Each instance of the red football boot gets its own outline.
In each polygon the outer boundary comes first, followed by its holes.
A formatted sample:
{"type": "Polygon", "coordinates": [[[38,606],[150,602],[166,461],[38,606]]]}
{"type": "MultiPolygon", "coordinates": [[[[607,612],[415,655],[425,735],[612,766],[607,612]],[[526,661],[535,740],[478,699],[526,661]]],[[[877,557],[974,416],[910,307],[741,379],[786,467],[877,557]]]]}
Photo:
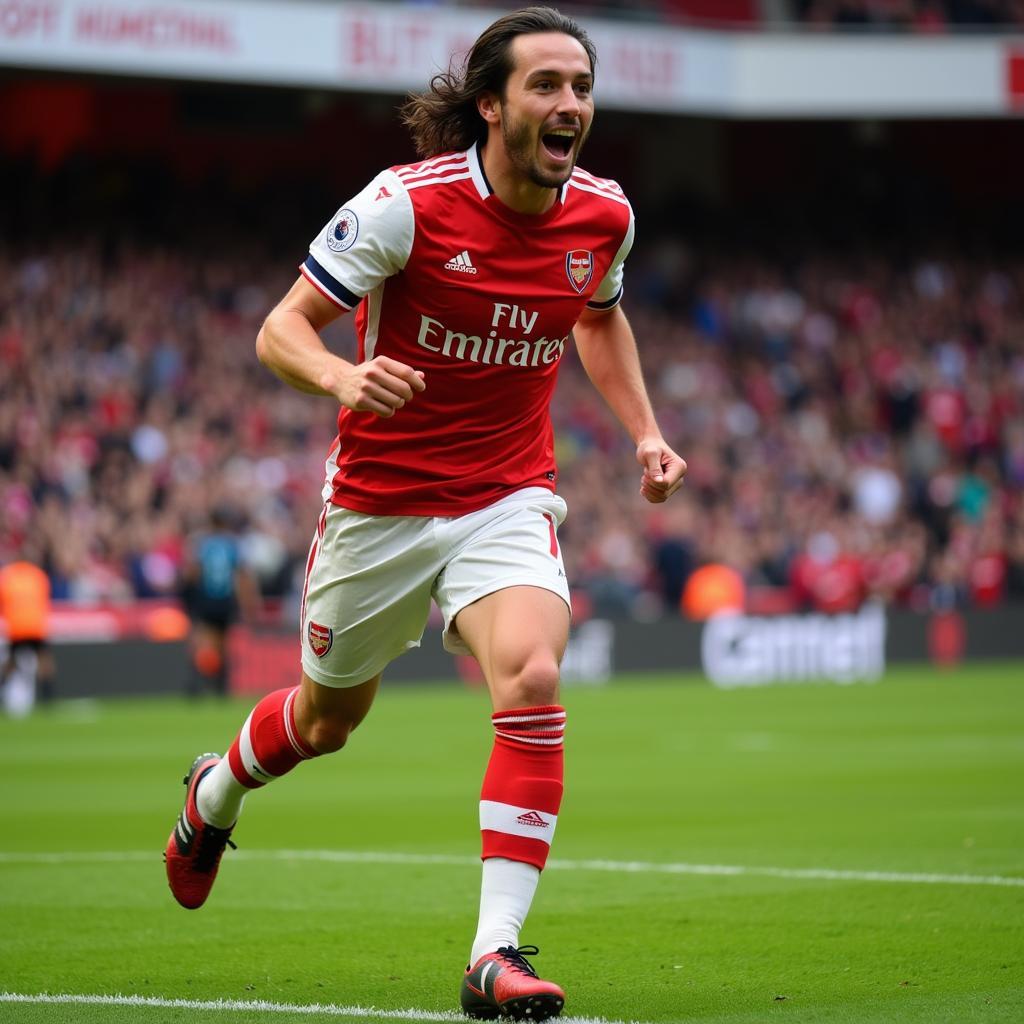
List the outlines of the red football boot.
{"type": "Polygon", "coordinates": [[[536,955],[539,951],[535,945],[516,948],[509,946],[483,956],[467,970],[462,982],[460,997],[462,1008],[469,1017],[480,1019],[494,1019],[500,1016],[518,1020],[542,1021],[560,1015],[565,999],[564,991],[555,984],[540,979],[525,957],[536,955]]]}
{"type": "Polygon", "coordinates": [[[185,908],[196,909],[204,903],[212,887],[226,845],[235,846],[230,841],[231,829],[220,829],[204,823],[198,812],[195,797],[200,779],[221,760],[220,754],[206,753],[196,758],[183,781],[186,787],[186,798],[184,807],[166,845],[165,862],[169,886],[176,900],[185,908]]]}

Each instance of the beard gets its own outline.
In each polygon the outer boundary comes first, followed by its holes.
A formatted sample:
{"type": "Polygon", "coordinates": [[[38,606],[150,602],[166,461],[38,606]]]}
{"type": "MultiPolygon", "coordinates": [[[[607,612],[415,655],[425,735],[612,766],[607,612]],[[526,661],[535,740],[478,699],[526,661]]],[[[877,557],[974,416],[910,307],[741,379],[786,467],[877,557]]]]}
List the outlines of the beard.
{"type": "Polygon", "coordinates": [[[570,177],[575,166],[577,156],[585,137],[581,136],[574,144],[576,148],[572,155],[572,160],[564,171],[545,171],[540,165],[537,155],[536,142],[534,129],[526,122],[505,120],[502,124],[502,134],[504,146],[510,161],[516,169],[538,187],[556,189],[561,187],[570,177]]]}

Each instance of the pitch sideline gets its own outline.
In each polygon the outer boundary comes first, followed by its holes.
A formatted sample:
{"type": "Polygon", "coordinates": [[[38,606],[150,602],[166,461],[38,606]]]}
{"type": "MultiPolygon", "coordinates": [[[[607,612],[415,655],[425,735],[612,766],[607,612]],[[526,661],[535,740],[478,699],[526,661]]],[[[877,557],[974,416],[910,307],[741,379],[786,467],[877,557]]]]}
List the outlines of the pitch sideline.
{"type": "MultiPolygon", "coordinates": [[[[762,877],[814,881],[838,881],[904,884],[1024,887],[1024,877],[941,873],[855,870],[824,868],[786,868],[770,866],[599,860],[595,859],[576,860],[550,859],[546,870],[594,871],[615,873],[691,875],[733,877],[762,877]]],[[[281,860],[429,866],[479,867],[479,858],[469,856],[402,853],[376,851],[312,850],[285,850],[239,850],[231,854],[231,860],[281,860]]],[[[77,852],[0,852],[0,864],[124,863],[149,861],[159,857],[159,851],[81,851],[77,852]]]]}
{"type": "MultiPolygon", "coordinates": [[[[239,1011],[277,1013],[312,1016],[328,1016],[383,1020],[400,1020],[465,1023],[465,1016],[454,1012],[437,1012],[413,1009],[395,1010],[384,1010],[371,1007],[343,1006],[332,1004],[289,1004],[258,1000],[198,1000],[130,995],[102,995],[51,993],[26,994],[3,991],[0,995],[0,1004],[65,1005],[88,1005],[151,1008],[169,1008],[196,1011],[239,1011]]],[[[560,1017],[560,1024],[625,1024],[625,1022],[589,1017],[560,1017]]],[[[634,1021],[628,1024],[641,1024],[634,1021]]]]}

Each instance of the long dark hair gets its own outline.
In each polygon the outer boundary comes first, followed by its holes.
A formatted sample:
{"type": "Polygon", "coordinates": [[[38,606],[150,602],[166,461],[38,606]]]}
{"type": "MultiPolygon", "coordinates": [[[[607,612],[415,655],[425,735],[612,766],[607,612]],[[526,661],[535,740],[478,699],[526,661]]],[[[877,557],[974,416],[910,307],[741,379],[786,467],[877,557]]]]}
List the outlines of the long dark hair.
{"type": "Polygon", "coordinates": [[[409,128],[417,151],[421,157],[428,158],[444,152],[467,149],[476,141],[486,139],[486,126],[477,109],[477,97],[486,91],[502,95],[513,66],[510,44],[520,35],[557,31],[575,38],[585,49],[593,72],[597,61],[595,47],[587,34],[577,23],[554,8],[535,6],[515,11],[496,20],[478,37],[462,67],[437,74],[431,80],[427,91],[411,95],[400,111],[402,123],[409,128]]]}

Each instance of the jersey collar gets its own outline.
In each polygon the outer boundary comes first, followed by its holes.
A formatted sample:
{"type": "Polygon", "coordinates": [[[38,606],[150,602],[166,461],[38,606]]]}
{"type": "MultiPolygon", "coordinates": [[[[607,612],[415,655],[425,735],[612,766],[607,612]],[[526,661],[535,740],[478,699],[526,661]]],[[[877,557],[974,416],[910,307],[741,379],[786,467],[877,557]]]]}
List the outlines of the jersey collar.
{"type": "MultiPolygon", "coordinates": [[[[479,144],[475,142],[466,153],[471,179],[481,199],[485,200],[495,193],[485,174],[479,144]]],[[[564,204],[568,187],[568,181],[559,188],[558,204],[564,204]]]]}
{"type": "Polygon", "coordinates": [[[494,191],[485,175],[478,143],[474,143],[467,152],[467,160],[472,180],[481,199],[486,200],[494,191]]]}

